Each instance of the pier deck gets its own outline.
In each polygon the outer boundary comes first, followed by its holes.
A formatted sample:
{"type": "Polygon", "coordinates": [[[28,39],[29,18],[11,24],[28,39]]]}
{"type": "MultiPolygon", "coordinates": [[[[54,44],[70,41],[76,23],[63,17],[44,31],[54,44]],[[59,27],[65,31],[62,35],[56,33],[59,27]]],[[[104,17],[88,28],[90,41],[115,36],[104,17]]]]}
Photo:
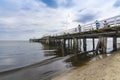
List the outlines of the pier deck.
{"type": "Polygon", "coordinates": [[[109,21],[108,22],[108,23],[110,26],[106,28],[107,27],[102,26],[104,21],[99,21],[101,22],[101,26],[98,30],[97,28],[96,30],[95,23],[93,23],[82,26],[83,30],[82,28],[83,31],[79,32],[81,30],[77,30],[78,28],[79,27],[75,28],[65,31],[63,31],[63,32],[52,35],[47,35],[41,38],[35,39],[30,39],[30,41],[37,42],[41,42],[47,44],[56,46],[56,48],[62,48],[64,51],[66,47],[70,49],[74,49],[75,53],[76,52],[79,50],[81,51],[82,49],[80,48],[83,48],[83,51],[86,52],[87,50],[87,39],[92,39],[93,47],[93,52],[95,49],[97,53],[100,49],[102,53],[106,53],[107,45],[107,38],[111,37],[112,39],[113,37],[113,50],[117,50],[117,38],[119,38],[120,36],[120,15],[118,16],[113,17],[105,20],[109,21]],[[98,39],[97,46],[95,46],[95,39],[98,39]]]}

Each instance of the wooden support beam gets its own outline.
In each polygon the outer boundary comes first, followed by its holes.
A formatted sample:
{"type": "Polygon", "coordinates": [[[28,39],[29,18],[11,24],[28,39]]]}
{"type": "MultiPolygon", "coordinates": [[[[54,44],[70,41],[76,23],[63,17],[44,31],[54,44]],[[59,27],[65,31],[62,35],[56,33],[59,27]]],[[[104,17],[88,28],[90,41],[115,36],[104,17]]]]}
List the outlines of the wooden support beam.
{"type": "Polygon", "coordinates": [[[107,45],[107,37],[101,37],[100,35],[96,49],[96,53],[98,54],[98,52],[102,53],[106,53],[107,45]]]}
{"type": "Polygon", "coordinates": [[[63,56],[64,56],[66,51],[65,52],[66,48],[66,39],[62,39],[61,45],[63,46],[61,47],[63,56]]]}
{"type": "Polygon", "coordinates": [[[70,39],[68,39],[68,50],[70,47],[70,39]]]}
{"type": "Polygon", "coordinates": [[[87,49],[86,38],[83,38],[83,50],[86,51],[87,49]]]}
{"type": "Polygon", "coordinates": [[[73,50],[75,50],[76,46],[76,40],[77,39],[73,38],[73,50]]]}
{"type": "Polygon", "coordinates": [[[104,53],[105,54],[107,50],[107,37],[103,37],[102,40],[103,40],[102,43],[101,47],[102,45],[102,53],[104,53]]]}
{"type": "Polygon", "coordinates": [[[58,40],[58,46],[60,49],[60,47],[61,42],[59,38],[58,40]]]}
{"type": "Polygon", "coordinates": [[[95,40],[96,39],[92,38],[93,44],[93,52],[95,49],[95,40]]]}
{"type": "Polygon", "coordinates": [[[93,48],[93,54],[96,55],[95,51],[94,53],[95,49],[95,38],[92,38],[93,48]]]}
{"type": "Polygon", "coordinates": [[[60,45],[59,41],[60,43],[59,39],[56,39],[56,47],[59,48],[59,43],[60,45]]]}
{"type": "Polygon", "coordinates": [[[56,46],[56,39],[54,39],[54,43],[53,46],[56,46]]]}
{"type": "Polygon", "coordinates": [[[81,39],[79,39],[79,43],[80,51],[82,51],[81,47],[82,45],[81,39]]]}
{"type": "Polygon", "coordinates": [[[113,38],[113,51],[116,51],[117,49],[117,37],[115,35],[113,38]]]}
{"type": "Polygon", "coordinates": [[[78,38],[74,38],[73,41],[73,51],[76,53],[78,53],[78,38]]]}
{"type": "Polygon", "coordinates": [[[98,40],[98,42],[96,48],[96,54],[98,54],[98,53],[101,49],[101,39],[102,41],[101,35],[98,40]]]}
{"type": "Polygon", "coordinates": [[[57,45],[56,44],[56,40],[54,38],[53,40],[53,46],[57,45]]]}
{"type": "Polygon", "coordinates": [[[76,38],[76,46],[78,52],[78,38],[76,38]]]}
{"type": "Polygon", "coordinates": [[[50,38],[48,36],[47,39],[45,41],[46,44],[49,44],[50,42],[50,38]]]}
{"type": "Polygon", "coordinates": [[[67,39],[67,43],[68,41],[67,46],[67,53],[71,52],[70,51],[70,39],[67,39]]]}
{"type": "Polygon", "coordinates": [[[72,39],[70,40],[71,44],[71,49],[73,49],[73,43],[72,39]]]}

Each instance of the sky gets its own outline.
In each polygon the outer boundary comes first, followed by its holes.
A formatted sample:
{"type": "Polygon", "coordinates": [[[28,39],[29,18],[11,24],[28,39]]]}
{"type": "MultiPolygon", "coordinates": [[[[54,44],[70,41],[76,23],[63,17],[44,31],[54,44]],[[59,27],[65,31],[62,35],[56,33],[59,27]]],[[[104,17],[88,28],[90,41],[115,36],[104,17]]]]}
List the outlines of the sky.
{"type": "Polygon", "coordinates": [[[115,16],[120,15],[120,0],[79,0],[0,0],[0,40],[27,40],[30,38],[39,38],[48,34],[59,32],[64,30],[76,27],[78,24],[82,24],[82,25],[93,22],[96,20],[100,20],[115,16]]]}

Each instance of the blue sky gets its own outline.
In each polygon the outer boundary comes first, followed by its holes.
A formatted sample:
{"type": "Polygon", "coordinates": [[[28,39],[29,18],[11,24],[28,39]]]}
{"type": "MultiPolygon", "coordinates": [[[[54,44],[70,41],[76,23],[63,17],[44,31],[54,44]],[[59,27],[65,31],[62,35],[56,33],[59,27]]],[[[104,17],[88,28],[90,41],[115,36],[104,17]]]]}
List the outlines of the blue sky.
{"type": "Polygon", "coordinates": [[[120,0],[108,0],[110,1],[104,0],[0,0],[0,40],[27,40],[30,38],[36,37],[37,38],[42,37],[43,35],[57,32],[75,27],[79,24],[84,24],[88,23],[93,22],[97,19],[99,20],[115,16],[120,14],[120,0]]]}

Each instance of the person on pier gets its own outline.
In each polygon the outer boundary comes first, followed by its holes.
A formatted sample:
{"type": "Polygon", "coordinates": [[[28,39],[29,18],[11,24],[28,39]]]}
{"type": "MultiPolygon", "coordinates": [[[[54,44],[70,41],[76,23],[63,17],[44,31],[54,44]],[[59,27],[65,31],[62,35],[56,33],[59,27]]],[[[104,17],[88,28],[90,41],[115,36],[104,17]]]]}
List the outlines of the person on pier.
{"type": "Polygon", "coordinates": [[[96,29],[99,29],[100,28],[100,24],[98,20],[95,21],[96,27],[96,29]]]}
{"type": "Polygon", "coordinates": [[[106,28],[110,27],[106,20],[105,20],[103,24],[104,24],[104,28],[106,28]]]}
{"type": "Polygon", "coordinates": [[[74,28],[74,31],[77,32],[77,28],[74,28]]]}
{"type": "Polygon", "coordinates": [[[79,23],[78,27],[78,31],[81,32],[81,25],[79,23]]]}

